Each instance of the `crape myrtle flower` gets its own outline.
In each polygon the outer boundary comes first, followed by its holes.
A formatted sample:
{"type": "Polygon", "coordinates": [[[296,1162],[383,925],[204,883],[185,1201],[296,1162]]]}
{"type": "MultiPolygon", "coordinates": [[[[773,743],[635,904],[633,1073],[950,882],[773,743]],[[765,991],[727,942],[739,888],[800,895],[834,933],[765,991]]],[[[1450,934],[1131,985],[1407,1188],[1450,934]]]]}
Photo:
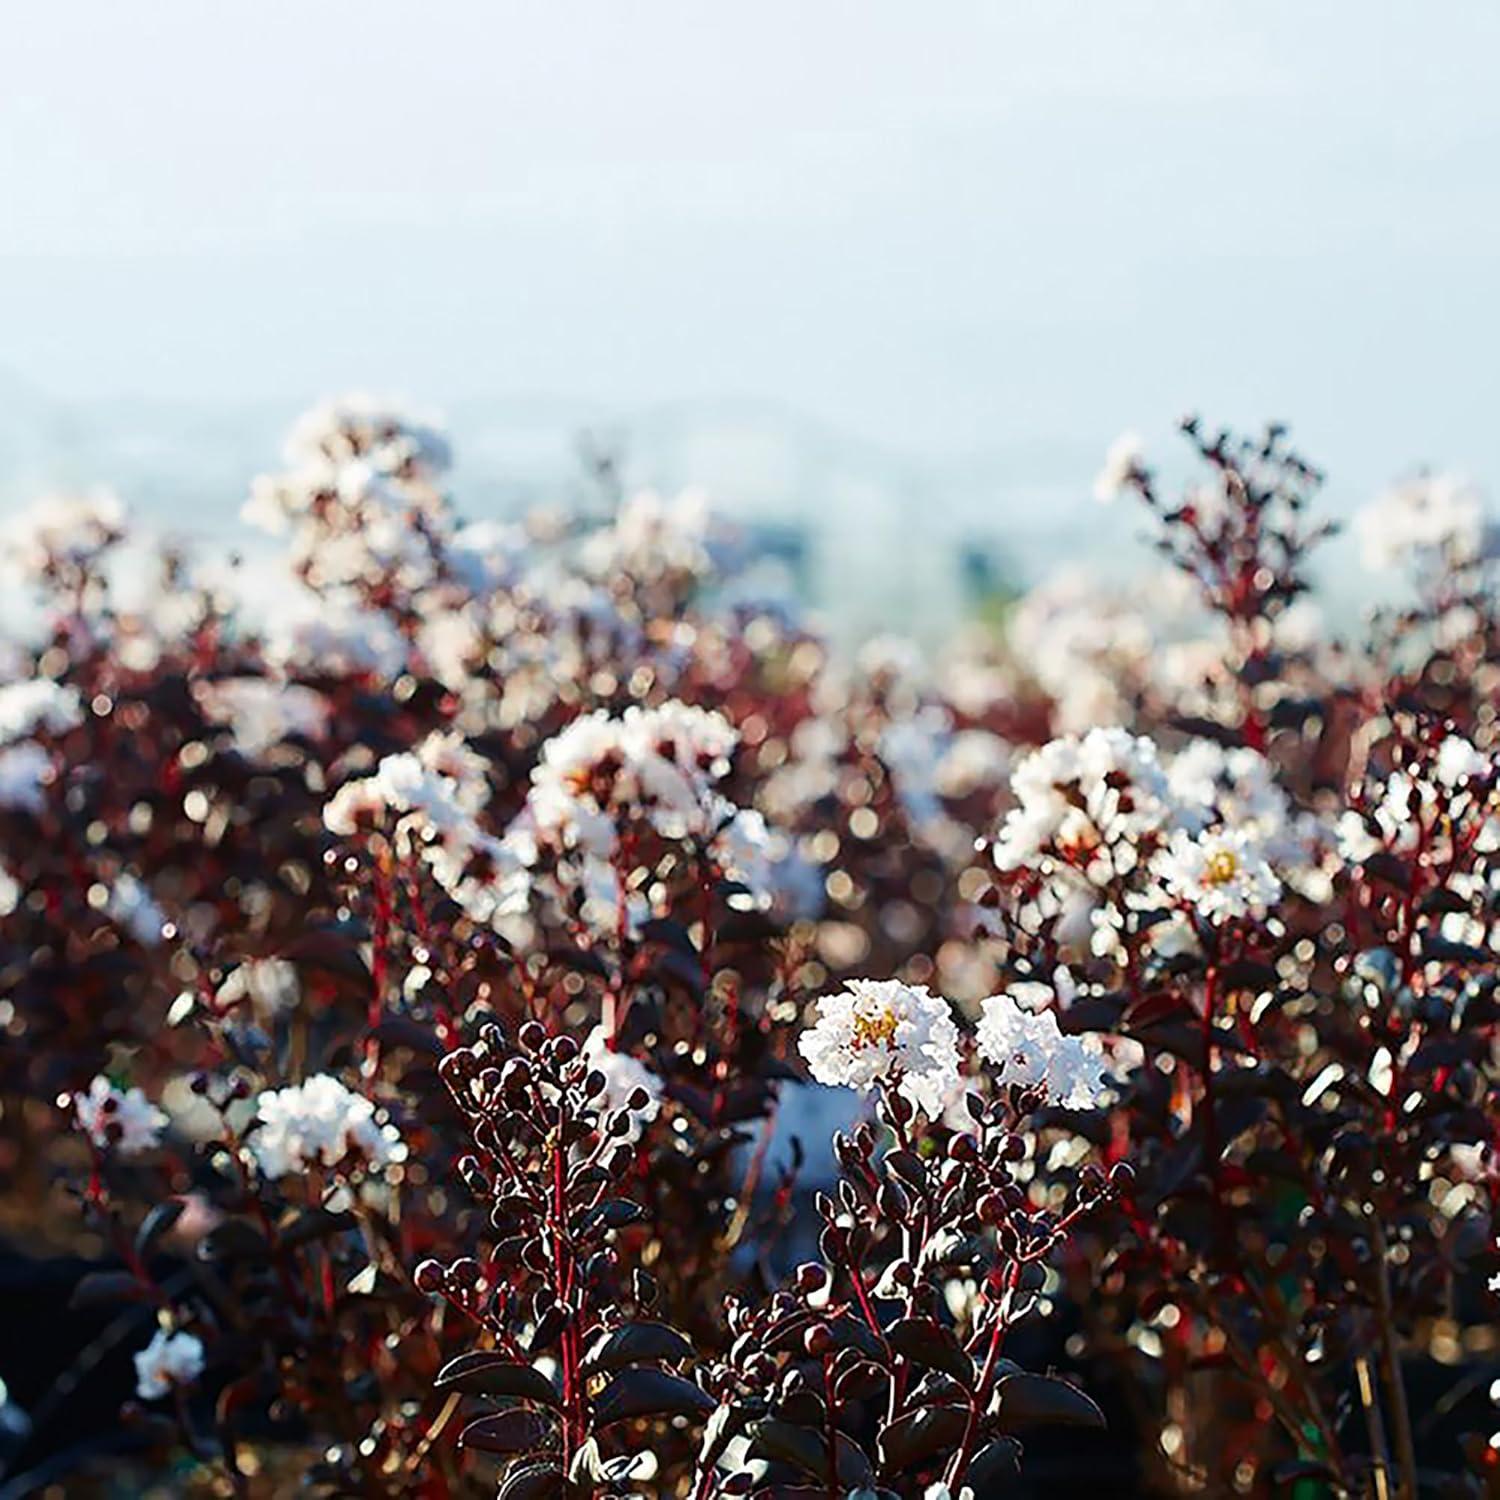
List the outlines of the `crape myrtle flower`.
{"type": "Polygon", "coordinates": [[[259,758],[282,741],[294,736],[315,740],[325,735],[332,706],[322,694],[299,684],[290,684],[259,677],[241,677],[194,684],[194,695],[207,718],[230,729],[236,749],[251,759],[259,758]]]}
{"type": "Polygon", "coordinates": [[[958,1076],[958,1032],[947,1001],[924,988],[893,980],[850,979],[844,991],[818,999],[816,1024],[799,1038],[799,1049],[817,1082],[866,1092],[878,1085],[891,1086],[934,1119],[941,1114],[945,1098],[958,1076]]]}
{"type": "Polygon", "coordinates": [[[711,517],[706,494],[693,488],[669,499],[652,490],[639,491],[622,502],[611,526],[595,531],[584,544],[581,559],[585,570],[596,577],[618,577],[622,574],[649,583],[670,574],[703,575],[712,568],[710,549],[711,517]]]}
{"type": "Polygon", "coordinates": [[[0,750],[0,807],[39,813],[45,804],[46,789],[55,778],[56,772],[52,757],[44,747],[33,741],[25,741],[0,750]]]}
{"type": "Polygon", "coordinates": [[[600,1024],[591,1030],[582,1047],[582,1054],[592,1068],[600,1072],[606,1081],[601,1102],[607,1110],[627,1110],[631,1127],[627,1139],[633,1141],[639,1139],[643,1129],[655,1119],[660,1111],[663,1094],[662,1079],[650,1068],[631,1054],[612,1048],[606,1028],[600,1024]]]}
{"type": "Polygon", "coordinates": [[[1155,861],[1155,870],[1173,896],[1192,905],[1203,918],[1214,923],[1245,918],[1261,919],[1281,895],[1281,884],[1260,852],[1259,844],[1243,830],[1213,830],[1195,836],[1179,831],[1155,861]]]}
{"type": "Polygon", "coordinates": [[[996,867],[1007,871],[1027,867],[1049,854],[1080,870],[1098,884],[1134,865],[1136,844],[1171,828],[1177,812],[1153,741],[1117,728],[1099,728],[1082,737],[1068,736],[1053,740],[1022,760],[1013,775],[1013,790],[1020,804],[1007,815],[994,847],[996,867]]]}
{"type": "Polygon", "coordinates": [[[1102,503],[1108,503],[1120,497],[1137,477],[1144,473],[1144,444],[1139,434],[1133,431],[1125,431],[1112,443],[1106,453],[1103,465],[1093,483],[1093,496],[1102,503]]]}
{"type": "MultiPolygon", "coordinates": [[[[1465,791],[1472,793],[1494,775],[1495,761],[1462,736],[1451,734],[1443,737],[1425,771],[1418,766],[1405,766],[1367,784],[1362,810],[1348,808],[1339,816],[1336,827],[1338,851],[1348,864],[1359,864],[1383,849],[1403,856],[1414,852],[1423,838],[1422,828],[1438,816],[1441,804],[1465,791]]],[[[1482,810],[1477,798],[1470,796],[1464,808],[1466,815],[1482,810]]]]}
{"type": "Polygon", "coordinates": [[[480,827],[475,816],[490,797],[482,760],[449,735],[434,735],[413,751],[383,757],[373,775],[348,782],[325,805],[323,819],[329,831],[345,837],[389,814],[395,817],[398,848],[418,853],[443,888],[474,920],[487,923],[526,909],[531,886],[525,867],[535,859],[529,835],[525,829],[502,841],[480,827]],[[443,774],[437,767],[444,766],[456,775],[443,774]]]}
{"type": "Polygon", "coordinates": [[[159,1327],[148,1346],[134,1355],[137,1397],[144,1402],[164,1399],[176,1388],[190,1384],[201,1374],[204,1367],[204,1352],[202,1342],[195,1336],[184,1331],[170,1332],[159,1327]]]}
{"type": "Polygon", "coordinates": [[[1441,555],[1457,565],[1476,561],[1483,550],[1486,526],[1483,500],[1470,481],[1453,474],[1423,475],[1394,487],[1358,513],[1354,521],[1365,568],[1379,572],[1421,557],[1441,555]]]}
{"type": "Polygon", "coordinates": [[[114,1152],[124,1157],[135,1157],[158,1147],[162,1130],[168,1122],[167,1116],[148,1100],[141,1088],[118,1089],[105,1075],[98,1075],[92,1081],[87,1092],[74,1095],[74,1106],[77,1123],[100,1152],[114,1152]]]}
{"type": "Polygon", "coordinates": [[[603,709],[575,720],[543,745],[522,818],[539,840],[607,859],[615,852],[622,821],[640,813],[663,838],[709,836],[722,818],[723,801],[712,788],[726,773],[739,736],[720,714],[674,701],[652,708],[630,707],[618,719],[603,709]]]}
{"type": "Polygon", "coordinates": [[[0,743],[7,743],[42,733],[59,736],[82,722],[83,712],[81,700],[77,690],[46,678],[33,678],[0,686],[0,743]]]}
{"type": "Polygon", "coordinates": [[[61,564],[80,566],[121,538],[126,528],[126,507],[112,491],[101,489],[85,495],[46,496],[31,506],[11,527],[7,549],[25,572],[40,576],[47,568],[61,564]]]}
{"type": "Polygon", "coordinates": [[[249,1139],[250,1149],[263,1175],[274,1180],[298,1171],[315,1162],[333,1168],[353,1152],[361,1157],[375,1171],[404,1158],[404,1148],[395,1127],[377,1122],[372,1101],[349,1090],[341,1081],[329,1074],[316,1075],[301,1084],[259,1094],[256,1119],[261,1123],[249,1139]]]}
{"type": "Polygon", "coordinates": [[[1053,1011],[1028,1009],[1012,993],[1002,992],[982,1000],[976,1038],[981,1056],[997,1069],[998,1082],[1043,1090],[1051,1100],[1067,1107],[1085,1109],[1097,1106],[1103,1093],[1105,1062],[1096,1040],[1063,1035],[1053,1011]]]}

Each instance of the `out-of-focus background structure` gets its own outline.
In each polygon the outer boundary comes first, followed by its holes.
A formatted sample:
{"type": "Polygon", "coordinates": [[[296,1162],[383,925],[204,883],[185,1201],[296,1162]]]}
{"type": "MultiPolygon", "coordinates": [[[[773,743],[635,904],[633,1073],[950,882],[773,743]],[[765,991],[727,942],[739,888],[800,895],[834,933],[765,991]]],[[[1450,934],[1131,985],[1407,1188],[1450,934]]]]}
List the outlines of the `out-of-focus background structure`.
{"type": "Polygon", "coordinates": [[[1169,0],[1037,5],[695,5],[265,4],[241,11],[170,0],[144,8],[77,1],[12,9],[0,23],[6,82],[0,96],[0,514],[46,489],[107,483],[161,528],[227,545],[251,474],[271,465],[290,416],[315,398],[353,388],[404,397],[447,416],[459,456],[454,490],[468,515],[505,515],[580,486],[579,440],[619,456],[632,483],[701,485],[842,629],[938,628],[973,602],[1076,557],[1130,567],[1138,518],[1096,506],[1088,484],[1109,441],[1132,426],[1163,452],[1170,423],[1188,405],[1241,426],[1281,416],[1331,477],[1329,507],[1343,513],[1423,461],[1494,483],[1497,299],[1500,11],[1484,3],[1209,6],[1169,0]]]}

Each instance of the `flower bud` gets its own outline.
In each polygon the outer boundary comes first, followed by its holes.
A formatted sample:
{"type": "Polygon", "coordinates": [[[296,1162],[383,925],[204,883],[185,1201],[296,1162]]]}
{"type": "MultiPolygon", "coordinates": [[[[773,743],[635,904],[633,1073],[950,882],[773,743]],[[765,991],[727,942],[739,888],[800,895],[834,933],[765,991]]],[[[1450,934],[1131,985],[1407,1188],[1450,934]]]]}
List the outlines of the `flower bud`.
{"type": "Polygon", "coordinates": [[[834,1344],[833,1336],[824,1324],[818,1323],[808,1328],[803,1335],[803,1345],[805,1353],[812,1358],[823,1358],[832,1351],[834,1344]]]}
{"type": "Polygon", "coordinates": [[[792,1284],[795,1291],[804,1296],[820,1291],[827,1283],[828,1275],[824,1266],[816,1262],[805,1262],[798,1266],[793,1275],[792,1284]]]}
{"type": "Polygon", "coordinates": [[[948,1143],[947,1152],[949,1159],[956,1162],[969,1162],[975,1160],[979,1154],[976,1139],[971,1134],[955,1134],[948,1143]]]}

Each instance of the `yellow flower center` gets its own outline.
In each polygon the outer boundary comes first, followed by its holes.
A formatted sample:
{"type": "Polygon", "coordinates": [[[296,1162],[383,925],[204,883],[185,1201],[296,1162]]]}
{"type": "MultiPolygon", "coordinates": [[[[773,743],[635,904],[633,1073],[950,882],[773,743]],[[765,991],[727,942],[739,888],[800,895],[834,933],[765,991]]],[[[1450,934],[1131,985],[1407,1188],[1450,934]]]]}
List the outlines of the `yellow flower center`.
{"type": "Polygon", "coordinates": [[[1205,863],[1203,878],[1206,884],[1216,886],[1224,885],[1233,880],[1239,870],[1239,862],[1237,857],[1231,850],[1219,849],[1210,854],[1205,863]]]}
{"type": "Polygon", "coordinates": [[[856,1051],[873,1046],[879,1046],[889,1051],[894,1049],[896,1032],[899,1022],[894,1012],[888,1008],[873,1015],[859,1013],[854,1016],[852,1044],[856,1051]]]}

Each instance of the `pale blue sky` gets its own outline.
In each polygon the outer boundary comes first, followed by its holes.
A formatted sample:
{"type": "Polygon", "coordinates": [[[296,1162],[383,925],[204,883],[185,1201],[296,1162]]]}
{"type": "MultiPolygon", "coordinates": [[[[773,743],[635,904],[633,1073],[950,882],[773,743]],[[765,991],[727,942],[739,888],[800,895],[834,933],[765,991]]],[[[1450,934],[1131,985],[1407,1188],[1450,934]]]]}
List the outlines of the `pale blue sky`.
{"type": "Polygon", "coordinates": [[[1496,404],[1500,7],[1492,3],[1131,3],[896,3],[388,3],[48,2],[9,6],[0,22],[0,369],[57,397],[303,398],[352,386],[404,393],[439,406],[471,396],[579,396],[622,411],[680,398],[767,397],[919,458],[1064,442],[1092,453],[1127,425],[1157,434],[1188,404],[1230,421],[1282,416],[1352,492],[1425,460],[1500,481],[1496,404]]]}

